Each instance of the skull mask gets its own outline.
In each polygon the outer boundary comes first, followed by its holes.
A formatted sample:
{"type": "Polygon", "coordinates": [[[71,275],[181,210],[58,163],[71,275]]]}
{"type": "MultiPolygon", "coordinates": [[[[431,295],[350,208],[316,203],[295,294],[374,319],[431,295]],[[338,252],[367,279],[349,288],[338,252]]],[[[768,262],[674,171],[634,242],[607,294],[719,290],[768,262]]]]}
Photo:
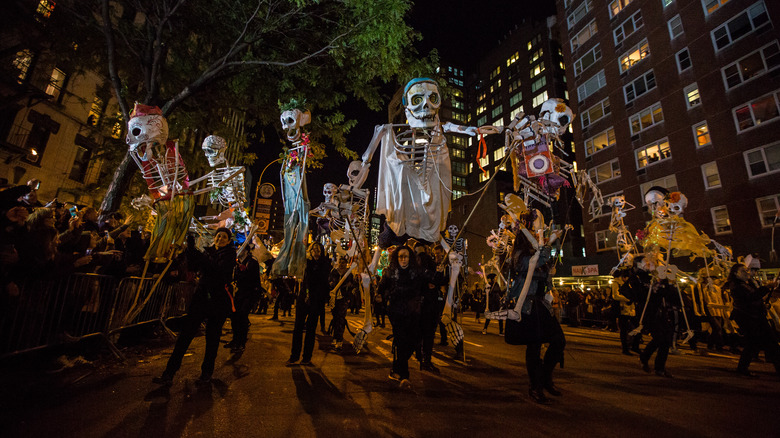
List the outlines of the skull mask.
{"type": "Polygon", "coordinates": [[[667,216],[667,212],[665,202],[665,195],[669,192],[664,187],[653,186],[645,193],[645,203],[647,204],[649,211],[654,218],[663,218],[667,216]]]}
{"type": "Polygon", "coordinates": [[[331,183],[326,183],[323,188],[323,194],[325,198],[325,203],[332,203],[335,196],[337,194],[338,188],[335,184],[331,183]]]}
{"type": "Polygon", "coordinates": [[[408,124],[413,128],[421,128],[430,129],[436,126],[438,119],[438,113],[441,103],[441,99],[438,87],[432,79],[419,78],[411,80],[406,86],[405,93],[403,97],[403,103],[408,124]]]}
{"type": "Polygon", "coordinates": [[[673,216],[682,216],[684,210],[687,206],[688,202],[687,197],[681,193],[675,192],[670,195],[671,199],[665,203],[669,213],[673,216]]]}
{"type": "Polygon", "coordinates": [[[166,119],[160,114],[145,114],[132,117],[128,123],[128,130],[126,138],[126,142],[130,147],[130,152],[135,152],[137,148],[144,144],[153,145],[158,144],[163,145],[167,142],[168,136],[168,125],[166,119]]]}
{"type": "Polygon", "coordinates": [[[447,231],[451,239],[455,239],[458,234],[459,228],[455,225],[451,225],[447,227],[447,231]]]}
{"type": "Polygon", "coordinates": [[[509,214],[506,214],[501,217],[499,225],[499,229],[504,230],[510,230],[512,225],[513,220],[509,214]]]}
{"type": "Polygon", "coordinates": [[[347,174],[350,187],[358,187],[362,185],[365,180],[366,174],[366,169],[361,161],[353,161],[349,163],[347,174]]]}
{"type": "Polygon", "coordinates": [[[280,119],[288,140],[294,143],[300,140],[301,132],[302,127],[310,123],[311,119],[311,113],[307,111],[303,112],[298,109],[284,111],[281,115],[280,119]]]}
{"type": "Polygon", "coordinates": [[[556,129],[558,135],[563,135],[573,118],[573,111],[566,105],[562,99],[556,98],[552,98],[544,102],[541,108],[540,115],[540,120],[546,120],[552,124],[548,130],[551,134],[556,129]]]}
{"type": "Polygon", "coordinates": [[[222,137],[211,135],[204,139],[202,145],[202,149],[211,167],[214,167],[225,162],[226,142],[222,137]]]}

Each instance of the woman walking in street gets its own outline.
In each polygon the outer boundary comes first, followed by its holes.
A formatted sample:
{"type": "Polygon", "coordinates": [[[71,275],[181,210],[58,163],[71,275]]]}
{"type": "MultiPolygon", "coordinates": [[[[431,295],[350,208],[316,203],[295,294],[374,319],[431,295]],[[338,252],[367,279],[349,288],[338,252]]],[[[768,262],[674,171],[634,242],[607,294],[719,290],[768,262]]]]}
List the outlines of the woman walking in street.
{"type": "Polygon", "coordinates": [[[313,352],[318,318],[329,300],[328,277],[332,267],[330,261],[325,255],[324,247],[319,242],[313,242],[308,249],[308,258],[303,281],[297,298],[291,350],[291,354],[286,364],[290,366],[296,363],[302,355],[301,365],[311,365],[311,359],[313,352]]]}

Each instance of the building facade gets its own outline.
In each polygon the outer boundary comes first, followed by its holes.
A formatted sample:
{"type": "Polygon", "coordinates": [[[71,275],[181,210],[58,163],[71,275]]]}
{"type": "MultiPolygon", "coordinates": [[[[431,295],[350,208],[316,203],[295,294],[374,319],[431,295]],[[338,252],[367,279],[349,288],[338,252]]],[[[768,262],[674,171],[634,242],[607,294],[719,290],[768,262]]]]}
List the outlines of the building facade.
{"type": "MultiPolygon", "coordinates": [[[[557,0],[562,45],[572,105],[578,115],[572,126],[579,168],[585,168],[606,198],[621,193],[635,208],[627,212],[625,220],[631,232],[642,229],[649,218],[644,205],[644,193],[653,185],[684,193],[689,201],[683,217],[719,243],[731,246],[735,256],[756,253],[768,261],[772,225],[780,203],[780,145],[775,124],[780,118],[780,50],[777,27],[780,23],[780,3],[760,0],[557,0]]],[[[611,210],[607,207],[585,222],[586,252],[589,263],[598,262],[601,271],[616,264],[615,236],[607,230],[611,210]]]]}

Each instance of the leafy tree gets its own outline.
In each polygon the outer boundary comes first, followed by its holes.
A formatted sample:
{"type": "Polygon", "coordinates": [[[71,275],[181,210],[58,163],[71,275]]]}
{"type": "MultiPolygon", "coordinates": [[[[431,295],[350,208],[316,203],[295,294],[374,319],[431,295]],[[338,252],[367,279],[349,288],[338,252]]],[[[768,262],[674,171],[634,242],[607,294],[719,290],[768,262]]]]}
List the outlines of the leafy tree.
{"type": "MultiPolygon", "coordinates": [[[[51,31],[60,35],[56,40],[75,63],[87,69],[101,64],[117,101],[122,120],[128,120],[133,101],[160,106],[172,129],[172,139],[188,128],[212,133],[224,128],[219,116],[229,109],[245,111],[250,118],[265,124],[278,123],[278,102],[303,97],[317,105],[312,126],[313,141],[332,144],[344,156],[357,156],[346,147],[344,135],[355,125],[339,109],[349,96],[362,100],[373,110],[379,110],[382,100],[379,91],[382,83],[400,82],[430,69],[437,62],[435,52],[420,59],[412,46],[420,36],[404,22],[411,5],[409,0],[65,0],[57,3],[58,12],[48,26],[51,31]]],[[[126,153],[114,174],[101,207],[104,212],[115,211],[137,168],[126,153]]]]}

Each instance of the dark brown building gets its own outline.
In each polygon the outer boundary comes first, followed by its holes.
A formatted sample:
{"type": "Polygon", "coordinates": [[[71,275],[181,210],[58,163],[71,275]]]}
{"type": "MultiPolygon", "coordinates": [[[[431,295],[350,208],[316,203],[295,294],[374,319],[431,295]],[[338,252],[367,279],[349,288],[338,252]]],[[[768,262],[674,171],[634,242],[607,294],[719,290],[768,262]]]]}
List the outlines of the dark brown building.
{"type": "MultiPolygon", "coordinates": [[[[646,189],[655,185],[681,191],[690,201],[683,217],[713,239],[732,248],[735,256],[756,253],[768,261],[771,228],[780,203],[780,139],[777,134],[780,118],[780,49],[777,32],[780,25],[780,2],[761,0],[557,0],[557,5],[571,104],[578,115],[573,127],[578,167],[587,168],[605,197],[622,193],[635,208],[627,213],[626,222],[631,232],[643,228],[649,218],[643,200],[646,189]]],[[[609,208],[605,208],[591,222],[585,221],[587,264],[599,262],[601,272],[617,263],[614,235],[608,232],[609,208]]]]}

